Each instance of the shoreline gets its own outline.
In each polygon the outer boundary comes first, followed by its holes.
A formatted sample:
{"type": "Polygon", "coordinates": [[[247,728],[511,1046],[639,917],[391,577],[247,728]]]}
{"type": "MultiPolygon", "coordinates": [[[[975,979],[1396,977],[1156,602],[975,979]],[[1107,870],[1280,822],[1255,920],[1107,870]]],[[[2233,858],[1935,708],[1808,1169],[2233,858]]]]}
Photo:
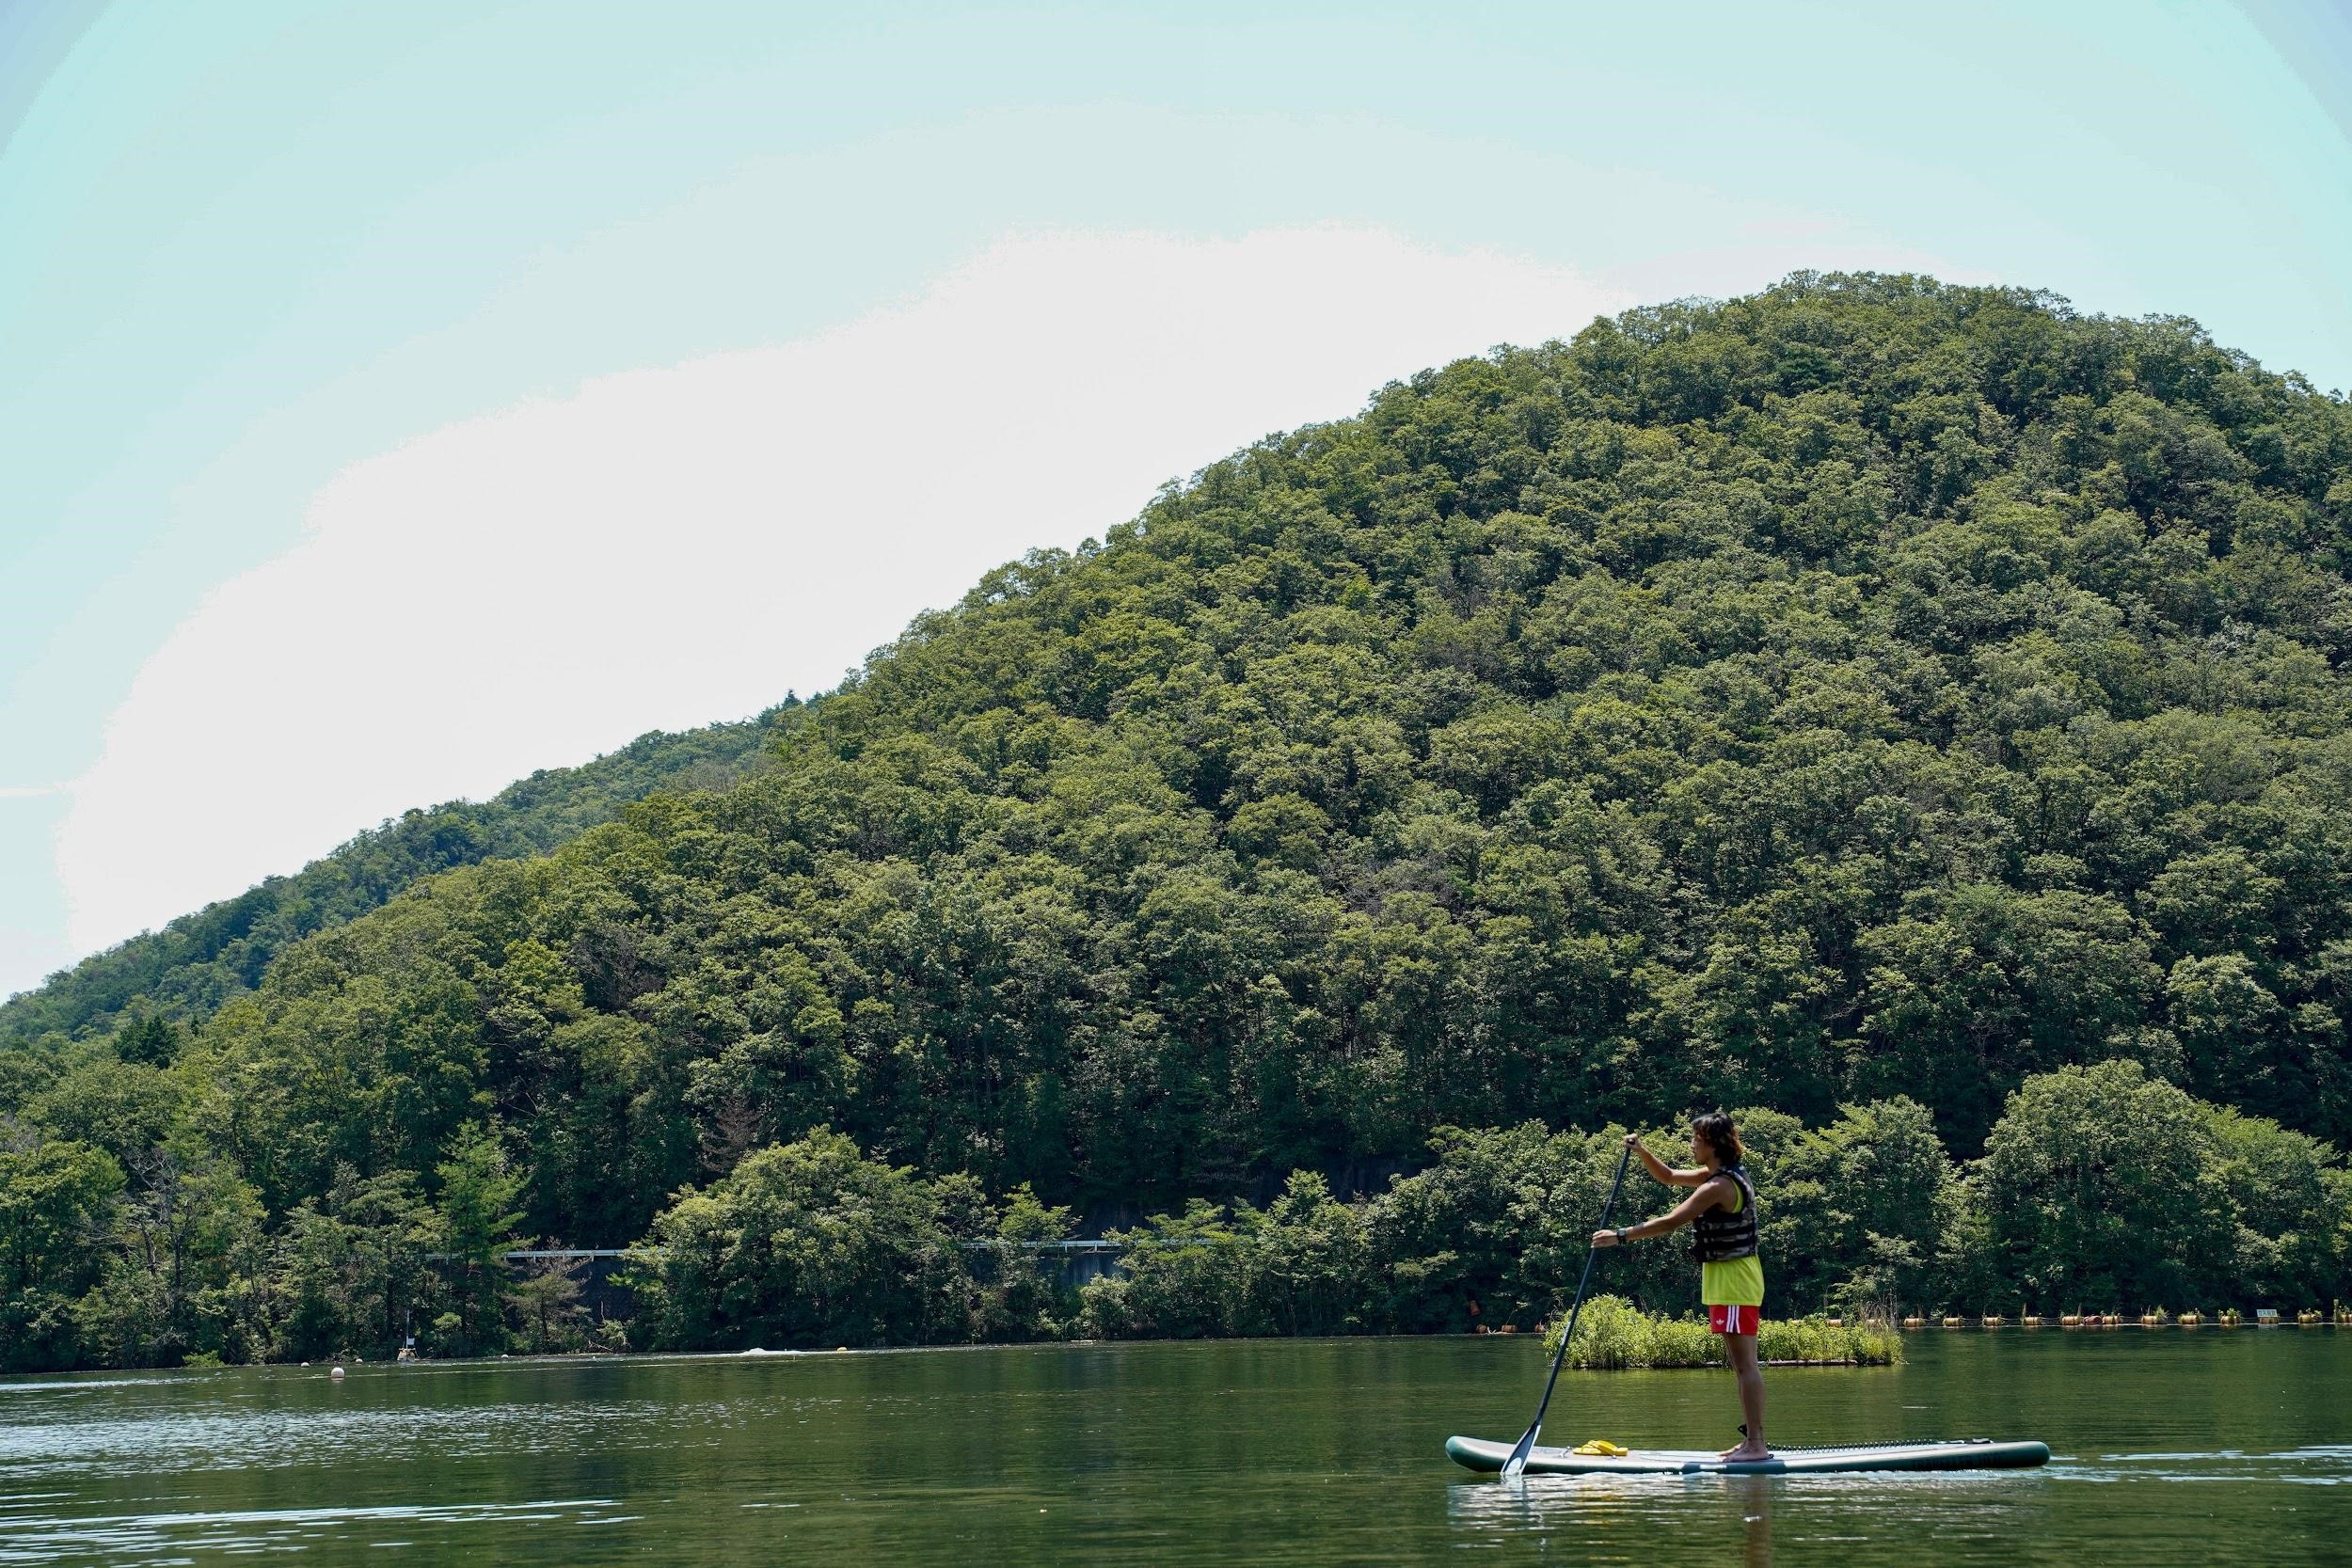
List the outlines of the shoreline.
{"type": "MultiPolygon", "coordinates": [[[[353,1359],[343,1364],[349,1376],[389,1370],[404,1372],[450,1371],[504,1367],[792,1360],[823,1357],[959,1354],[1018,1351],[1097,1350],[1167,1346],[1351,1344],[1480,1340],[1545,1346],[1545,1337],[1534,1334],[1434,1332],[1308,1336],[1236,1336],[1009,1340],[948,1344],[842,1346],[803,1349],[755,1347],[739,1350],[601,1351],[516,1353],[477,1357],[353,1359]]],[[[153,1379],[247,1371],[297,1371],[330,1379],[336,1361],[321,1360],[308,1363],[278,1361],[29,1371],[0,1375],[0,1388],[72,1381],[98,1383],[122,1378],[153,1379]]],[[[1771,1370],[1881,1369],[1902,1363],[1846,1358],[1767,1358],[1759,1364],[1771,1370]]],[[[1563,1371],[1588,1372],[1722,1370],[1722,1362],[1675,1362],[1635,1367],[1580,1366],[1570,1360],[1563,1371]]],[[[2131,1323],[2114,1326],[2155,1330],[2178,1326],[2131,1323]]],[[[1999,1332],[1971,1323],[1964,1328],[1979,1335],[1999,1332]]],[[[2306,1329],[2352,1326],[2325,1323],[2299,1326],[2306,1329]]],[[[2299,1325],[2285,1323],[2270,1327],[2293,1331],[2299,1325]]]]}

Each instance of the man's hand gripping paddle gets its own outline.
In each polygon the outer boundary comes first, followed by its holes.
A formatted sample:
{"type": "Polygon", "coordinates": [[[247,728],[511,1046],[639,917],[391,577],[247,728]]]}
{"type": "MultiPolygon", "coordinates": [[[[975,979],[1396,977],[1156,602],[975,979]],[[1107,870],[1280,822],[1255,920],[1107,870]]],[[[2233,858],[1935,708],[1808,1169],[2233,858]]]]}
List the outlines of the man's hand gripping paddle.
{"type": "MultiPolygon", "coordinates": [[[[1502,1479],[1510,1480],[1521,1477],[1539,1434],[1542,1421],[1572,1336],[1598,1247],[1590,1246],[1565,1330],[1553,1359],[1544,1394],[1533,1422],[1512,1451],[1502,1470],[1502,1479]]],[[[1631,1152],[1629,1140],[1623,1148],[1598,1228],[1608,1228],[1631,1152]]]]}

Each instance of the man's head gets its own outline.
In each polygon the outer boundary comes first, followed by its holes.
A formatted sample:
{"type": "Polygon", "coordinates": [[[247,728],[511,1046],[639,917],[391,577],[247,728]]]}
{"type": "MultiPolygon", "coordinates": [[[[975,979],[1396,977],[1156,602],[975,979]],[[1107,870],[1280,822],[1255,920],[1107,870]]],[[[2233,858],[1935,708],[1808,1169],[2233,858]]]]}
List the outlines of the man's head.
{"type": "Polygon", "coordinates": [[[1709,1168],[1720,1169],[1739,1164],[1743,1156],[1743,1147],[1733,1120],[1726,1113],[1717,1110],[1695,1117],[1691,1124],[1693,1158],[1709,1168]]]}

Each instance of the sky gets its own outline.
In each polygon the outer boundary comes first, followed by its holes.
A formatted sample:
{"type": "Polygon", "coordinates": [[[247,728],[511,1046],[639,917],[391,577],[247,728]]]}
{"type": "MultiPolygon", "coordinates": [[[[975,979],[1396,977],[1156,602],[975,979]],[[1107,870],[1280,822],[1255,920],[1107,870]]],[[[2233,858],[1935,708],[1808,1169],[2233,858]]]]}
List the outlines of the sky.
{"type": "Polygon", "coordinates": [[[2223,342],[2330,389],[2352,386],[2352,10],[2296,0],[2002,6],[1448,4],[862,5],[0,0],[0,993],[316,856],[406,807],[490,795],[515,777],[828,688],[911,619],[1032,546],[1070,546],[1133,515],[1159,485],[1270,431],[1351,414],[1380,383],[1496,343],[1570,336],[1597,314],[1675,296],[1741,294],[1799,268],[1899,270],[2051,289],[2088,311],[2192,315],[2223,342]]]}

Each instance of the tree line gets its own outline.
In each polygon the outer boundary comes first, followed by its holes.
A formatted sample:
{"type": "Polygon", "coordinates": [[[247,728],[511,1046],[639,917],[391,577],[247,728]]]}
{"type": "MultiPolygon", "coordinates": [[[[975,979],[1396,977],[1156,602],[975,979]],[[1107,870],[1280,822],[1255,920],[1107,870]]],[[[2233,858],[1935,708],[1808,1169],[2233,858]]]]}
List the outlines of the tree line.
{"type": "MultiPolygon", "coordinates": [[[[119,1197],[262,1249],[197,1290],[275,1276],[260,1260],[306,1226],[451,1226],[452,1169],[497,1169],[519,1237],[627,1246],[818,1129],[908,1180],[1098,1217],[1266,1189],[1284,1173],[1444,1166],[1435,1130],[1660,1126],[1701,1105],[1750,1106],[1818,1130],[1907,1097],[1970,1171],[2017,1158],[1994,1138],[2022,1088],[2107,1067],[2199,1104],[2198,1138],[2352,1138],[2352,408],[2171,320],[2087,318],[2049,295],[1902,277],[1799,276],[1749,299],[1637,309],[1541,348],[1500,350],[1384,388],[1357,417],[1273,436],[1173,486],[1099,543],[1011,562],[880,651],[838,690],[771,715],[758,765],[710,787],[614,793],[551,844],[388,878],[208,990],[159,956],[18,999],[0,1072],[6,1147],[64,1193],[120,1173],[119,1197]]],[[[1955,1221],[1935,1233],[1874,1228],[1898,1291],[2026,1243],[1955,1221]]],[[[2249,1196],[2240,1211],[2310,1294],[2333,1277],[2249,1196]]],[[[433,1314],[488,1323],[487,1279],[433,1314]]],[[[2193,1227],[2158,1234],[2192,1261],[2222,1243],[2193,1227]]],[[[2141,1233],[2087,1227],[2076,1240],[2122,1248],[2141,1233]]]]}
{"type": "MultiPolygon", "coordinates": [[[[707,1193],[691,1192],[657,1220],[637,1274],[647,1311],[634,1332],[650,1346],[703,1348],[1046,1338],[1176,1338],[1533,1329],[1557,1312],[1577,1278],[1622,1151],[1622,1129],[1555,1132],[1534,1122],[1496,1130],[1439,1129],[1423,1167],[1372,1196],[1342,1197],[1319,1173],[1295,1170],[1267,1204],[1199,1198],[1121,1232],[1119,1268],[1074,1291],[1056,1289],[1035,1255],[1009,1244],[1067,1234],[1068,1212],[1043,1209],[1025,1188],[999,1210],[977,1201],[959,1177],[934,1183],[864,1157],[830,1130],[750,1158],[707,1193]]],[[[1892,1318],[1900,1310],[2041,1311],[2320,1305],[2344,1291],[2352,1262],[2352,1180],[2333,1148],[2269,1121],[2202,1102],[2128,1061],[2039,1074],[2010,1098],[1979,1161],[1955,1163],[1923,1104],[1904,1097],[1851,1107],[1818,1127],[1766,1108],[1737,1112],[1762,1196],[1763,1238],[1773,1316],[1826,1311],[1892,1318]]],[[[1697,1269],[1672,1241],[1607,1256],[1605,1289],[1654,1312],[1695,1309],[1697,1269]]],[[[1622,1222],[1667,1208],[1661,1190],[1638,1181],[1625,1194],[1622,1222]]],[[[1648,1129],[1653,1148],[1688,1144],[1681,1127],[1648,1129]]]]}
{"type": "MultiPolygon", "coordinates": [[[[428,1203],[406,1178],[365,1180],[349,1170],[271,1233],[258,1193],[222,1164],[162,1164],[132,1183],[105,1152],[57,1141],[0,1157],[0,1326],[14,1367],[388,1355],[412,1333],[426,1354],[580,1349],[740,1350],[1049,1339],[1533,1330],[1555,1316],[1579,1270],[1622,1148],[1620,1129],[1555,1132],[1533,1122],[1498,1130],[1438,1129],[1421,1169],[1369,1196],[1339,1196],[1321,1173],[1294,1170],[1268,1203],[1199,1197],[1114,1235],[1118,1268],[1076,1289],[1048,1243],[1072,1234],[1073,1213],[1022,1187],[995,1196],[962,1172],[930,1178],[872,1158],[830,1128],[750,1153],[707,1190],[689,1187],[656,1217],[623,1275],[637,1298],[627,1321],[590,1322],[564,1264],[503,1267],[499,1255],[518,1244],[517,1178],[486,1134],[461,1140],[428,1203]]],[[[1905,1097],[1849,1108],[1819,1127],[1765,1108],[1740,1111],[1764,1207],[1763,1244],[1774,1316],[1830,1311],[1889,1319],[1902,1311],[2047,1311],[2320,1305],[2352,1278],[2352,1173],[2318,1140],[2191,1097],[2129,1061],[2039,1074],[2011,1097],[1979,1161],[1954,1162],[1925,1106],[1905,1097]]],[[[1694,1307],[1696,1272],[1676,1243],[1612,1253],[1603,1282],[1610,1294],[1667,1314],[1694,1307]]],[[[1628,1222],[1667,1202],[1640,1183],[1617,1217],[1628,1222]]]]}

